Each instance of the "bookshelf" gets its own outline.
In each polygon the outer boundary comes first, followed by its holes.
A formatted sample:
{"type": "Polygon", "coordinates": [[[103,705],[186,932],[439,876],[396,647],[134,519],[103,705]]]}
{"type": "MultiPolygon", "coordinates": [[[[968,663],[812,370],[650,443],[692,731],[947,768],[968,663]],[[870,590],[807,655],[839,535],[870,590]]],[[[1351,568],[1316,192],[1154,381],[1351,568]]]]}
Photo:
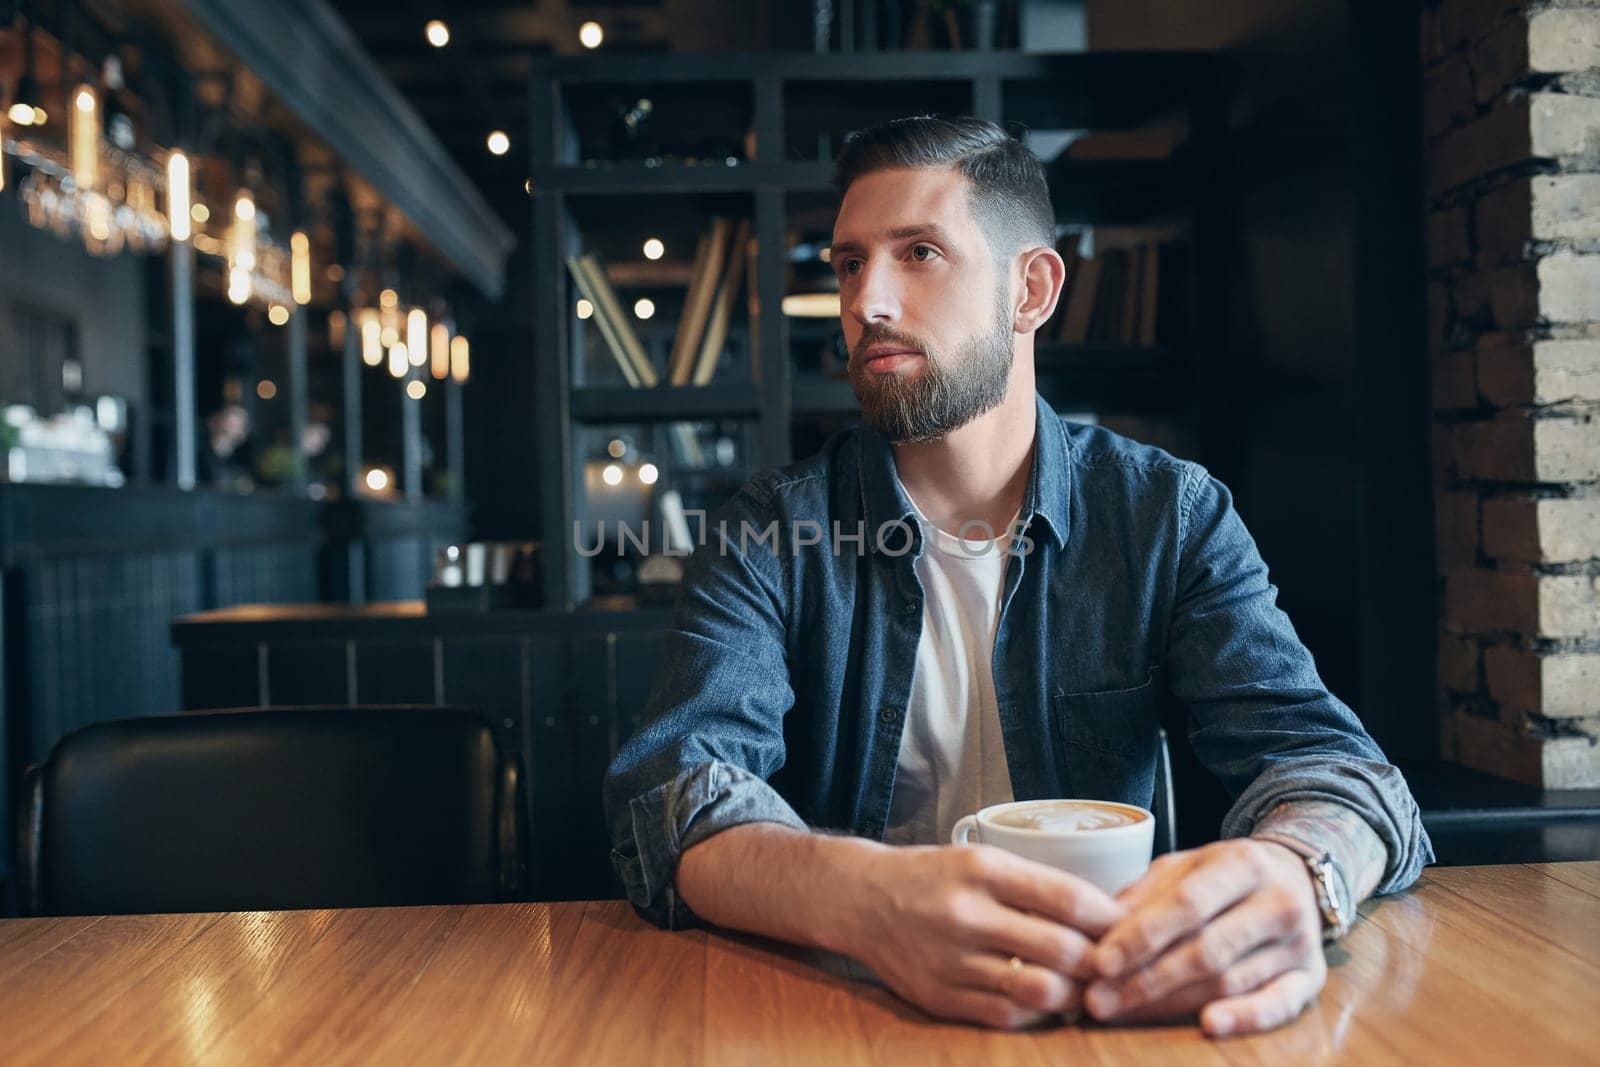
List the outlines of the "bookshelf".
{"type": "Polygon", "coordinates": [[[1167,152],[1045,156],[1059,226],[1179,225],[1186,254],[1174,328],[1143,344],[1112,333],[1082,344],[1041,343],[1036,352],[1041,391],[1062,411],[1113,412],[1170,420],[1203,447],[1208,423],[1223,406],[1218,377],[1204,373],[1221,343],[1223,272],[1196,253],[1215,246],[1223,218],[1222,108],[1215,63],[1210,55],[1190,53],[909,52],[536,56],[529,83],[535,382],[548,608],[571,610],[610,590],[594,583],[594,561],[580,555],[573,541],[574,520],[647,514],[606,490],[593,498],[598,447],[621,448],[628,475],[648,464],[661,470],[651,494],[670,486],[708,507],[760,468],[787,464],[828,432],[854,421],[856,401],[830,344],[838,323],[787,317],[777,311],[797,276],[794,247],[828,239],[832,156],[849,130],[918,111],[964,113],[1025,126],[1048,145],[1048,131],[1178,130],[1167,152]],[[672,385],[669,368],[697,259],[696,239],[719,218],[749,223],[749,263],[708,385],[672,385]],[[581,293],[567,260],[593,253],[611,278],[624,311],[638,297],[655,302],[656,317],[631,323],[659,385],[638,388],[594,321],[575,313],[581,293]],[[647,234],[660,234],[669,248],[662,263],[645,263],[634,250],[647,234]],[[686,434],[700,456],[716,456],[704,467],[683,464],[686,434]],[[617,116],[649,114],[648,137],[617,116]]]}

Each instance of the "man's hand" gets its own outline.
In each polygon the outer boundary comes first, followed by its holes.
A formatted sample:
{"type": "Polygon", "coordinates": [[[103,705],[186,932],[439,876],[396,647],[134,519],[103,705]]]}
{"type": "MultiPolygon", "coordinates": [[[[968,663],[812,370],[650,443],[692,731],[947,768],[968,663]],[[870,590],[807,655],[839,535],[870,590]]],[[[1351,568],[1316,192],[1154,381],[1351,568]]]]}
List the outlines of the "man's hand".
{"type": "Polygon", "coordinates": [[[1097,888],[1076,877],[987,846],[891,848],[878,851],[843,890],[853,896],[844,911],[857,917],[839,950],[870,966],[894,991],[932,1014],[1004,1028],[1032,1025],[1048,1013],[1075,1009],[1081,1004],[1083,980],[1092,977],[1093,941],[1124,916],[1124,907],[1097,888]]]}
{"type": "Polygon", "coordinates": [[[1144,877],[1117,897],[1128,913],[1100,939],[1091,959],[1099,977],[1088,989],[1084,1007],[1099,1020],[1150,1021],[1200,1013],[1201,1028],[1210,1036],[1263,1031],[1288,1023],[1314,999],[1327,978],[1321,942],[1321,920],[1311,879],[1303,859],[1284,846],[1260,840],[1234,839],[1158,858],[1144,877]]]}

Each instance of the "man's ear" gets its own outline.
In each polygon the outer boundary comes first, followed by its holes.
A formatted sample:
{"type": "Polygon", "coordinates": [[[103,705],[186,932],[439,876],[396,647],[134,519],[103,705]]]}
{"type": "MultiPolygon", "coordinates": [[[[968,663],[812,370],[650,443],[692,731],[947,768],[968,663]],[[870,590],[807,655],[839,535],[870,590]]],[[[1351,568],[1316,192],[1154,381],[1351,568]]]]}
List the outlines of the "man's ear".
{"type": "Polygon", "coordinates": [[[1052,247],[1034,247],[1023,252],[1020,257],[1021,283],[1021,300],[1013,315],[1013,329],[1018,333],[1032,333],[1049,320],[1055,310],[1065,283],[1066,268],[1063,259],[1052,247]]]}

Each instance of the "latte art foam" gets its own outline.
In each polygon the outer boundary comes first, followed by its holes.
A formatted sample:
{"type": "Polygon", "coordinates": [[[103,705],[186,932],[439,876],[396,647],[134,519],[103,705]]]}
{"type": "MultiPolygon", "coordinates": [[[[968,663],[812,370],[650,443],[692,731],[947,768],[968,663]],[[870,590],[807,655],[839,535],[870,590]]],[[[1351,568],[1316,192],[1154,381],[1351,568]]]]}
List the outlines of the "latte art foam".
{"type": "Polygon", "coordinates": [[[995,813],[990,819],[994,824],[1006,827],[1061,833],[1113,828],[1127,826],[1142,821],[1143,816],[1124,809],[1107,805],[1084,803],[1047,803],[995,813]]]}

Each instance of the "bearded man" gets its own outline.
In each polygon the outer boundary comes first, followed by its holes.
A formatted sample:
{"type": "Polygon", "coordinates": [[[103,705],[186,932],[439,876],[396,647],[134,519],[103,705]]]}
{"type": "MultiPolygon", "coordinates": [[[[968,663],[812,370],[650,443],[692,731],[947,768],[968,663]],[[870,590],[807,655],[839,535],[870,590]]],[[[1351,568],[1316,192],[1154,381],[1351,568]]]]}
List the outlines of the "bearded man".
{"type": "Polygon", "coordinates": [[[636,909],[663,927],[709,923],[842,953],[863,963],[906,999],[939,1016],[1011,1028],[1074,1009],[1106,1021],[1196,1017],[1209,1036],[1264,1030],[1287,1022],[1313,1000],[1325,981],[1324,942],[1343,934],[1363,898],[1407,887],[1433,855],[1408,788],[1349,708],[1327,690],[1286,615],[1227,488],[1199,465],[1102,429],[1062,420],[1035,392],[1034,333],[1056,310],[1065,274],[1042,164],[1024,145],[990,122],[919,116],[853,134],[835,162],[839,208],[831,250],[862,426],[833,436],[816,457],[753,477],[707,524],[714,534],[690,558],[643,728],[619,751],[604,785],[615,867],[636,909]],[[1074,876],[989,847],[947,844],[960,816],[1011,799],[1073,797],[1151,805],[1162,698],[1183,704],[1196,754],[1235,798],[1216,843],[1159,857],[1144,877],[1114,898],[1074,876]]]}

